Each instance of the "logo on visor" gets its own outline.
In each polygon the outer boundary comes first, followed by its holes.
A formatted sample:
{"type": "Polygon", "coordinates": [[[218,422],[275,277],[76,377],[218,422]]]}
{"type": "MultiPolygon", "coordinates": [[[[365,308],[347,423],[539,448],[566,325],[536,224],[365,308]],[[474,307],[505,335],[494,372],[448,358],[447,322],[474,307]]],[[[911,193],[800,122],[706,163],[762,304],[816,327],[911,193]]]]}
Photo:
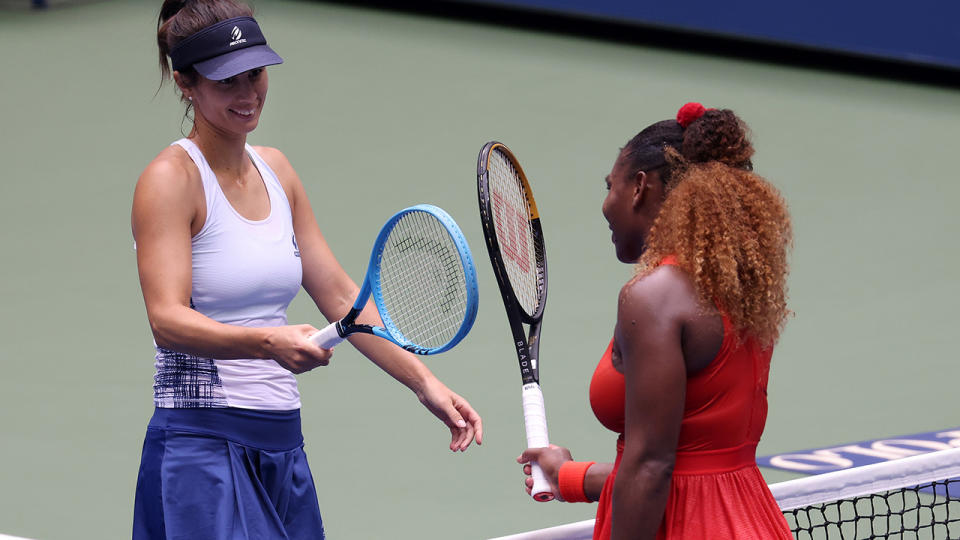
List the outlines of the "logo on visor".
{"type": "Polygon", "coordinates": [[[231,32],[232,41],[229,44],[231,47],[239,44],[244,43],[248,40],[242,38],[242,33],[238,26],[234,26],[231,32]]]}

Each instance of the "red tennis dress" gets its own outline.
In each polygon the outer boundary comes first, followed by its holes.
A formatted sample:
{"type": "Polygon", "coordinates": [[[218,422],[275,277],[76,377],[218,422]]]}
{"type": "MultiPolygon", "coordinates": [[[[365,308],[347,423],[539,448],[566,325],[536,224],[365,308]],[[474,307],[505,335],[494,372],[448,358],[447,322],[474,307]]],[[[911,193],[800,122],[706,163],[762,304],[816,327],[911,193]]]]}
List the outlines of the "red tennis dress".
{"type": "MultiPolygon", "coordinates": [[[[688,378],[684,410],[674,470],[664,517],[657,535],[657,540],[749,539],[764,540],[793,539],[786,521],[756,465],[755,450],[763,430],[767,413],[766,391],[772,349],[763,349],[752,339],[737,344],[735,331],[727,317],[723,316],[724,336],[720,351],[706,368],[688,378]]],[[[593,376],[590,387],[590,399],[595,415],[604,426],[620,434],[617,444],[617,456],[613,470],[605,483],[599,502],[593,540],[608,540],[611,535],[613,485],[623,453],[625,378],[612,366],[612,339],[593,376]]]]}

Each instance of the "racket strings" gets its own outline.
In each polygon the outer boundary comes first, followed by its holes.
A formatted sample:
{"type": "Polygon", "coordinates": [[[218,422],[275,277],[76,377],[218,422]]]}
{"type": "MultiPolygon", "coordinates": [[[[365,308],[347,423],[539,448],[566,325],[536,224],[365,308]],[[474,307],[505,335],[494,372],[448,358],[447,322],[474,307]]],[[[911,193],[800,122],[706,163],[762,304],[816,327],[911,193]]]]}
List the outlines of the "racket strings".
{"type": "MultiPolygon", "coordinates": [[[[433,217],[424,213],[418,213],[413,216],[418,225],[418,231],[429,231],[433,237],[413,235],[403,239],[397,243],[397,249],[414,253],[421,252],[425,255],[420,259],[433,274],[427,283],[433,293],[434,307],[428,306],[424,309],[412,309],[405,312],[409,317],[399,322],[398,326],[404,335],[417,344],[428,346],[440,346],[451,340],[458,330],[466,309],[465,279],[463,275],[462,266],[456,247],[443,226],[433,217]]],[[[404,302],[397,305],[415,306],[414,289],[406,289],[404,302]]],[[[419,277],[427,275],[415,268],[419,277]]]]}
{"type": "Polygon", "coordinates": [[[390,321],[384,320],[387,327],[398,332],[405,339],[421,347],[431,348],[443,346],[456,336],[466,316],[467,304],[466,278],[457,246],[447,230],[437,218],[425,212],[412,212],[400,218],[391,231],[385,244],[380,263],[380,293],[390,321]]]}
{"type": "Polygon", "coordinates": [[[538,309],[544,287],[542,265],[545,256],[542,243],[537,241],[531,221],[530,204],[518,170],[504,153],[496,149],[490,153],[488,164],[488,183],[490,190],[490,201],[493,212],[494,227],[508,279],[521,308],[529,315],[533,315],[538,309]]]}

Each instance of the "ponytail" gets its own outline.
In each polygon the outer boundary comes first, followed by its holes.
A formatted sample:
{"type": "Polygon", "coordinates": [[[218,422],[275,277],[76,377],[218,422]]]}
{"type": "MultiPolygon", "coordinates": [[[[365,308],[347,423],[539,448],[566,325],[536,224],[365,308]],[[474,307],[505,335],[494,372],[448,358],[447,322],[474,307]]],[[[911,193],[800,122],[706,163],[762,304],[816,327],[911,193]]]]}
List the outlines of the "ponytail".
{"type": "Polygon", "coordinates": [[[162,79],[165,80],[171,76],[171,69],[168,59],[172,45],[169,41],[169,27],[173,19],[186,5],[191,0],[165,0],[162,4],[158,18],[157,28],[157,40],[159,52],[159,61],[162,79]]]}

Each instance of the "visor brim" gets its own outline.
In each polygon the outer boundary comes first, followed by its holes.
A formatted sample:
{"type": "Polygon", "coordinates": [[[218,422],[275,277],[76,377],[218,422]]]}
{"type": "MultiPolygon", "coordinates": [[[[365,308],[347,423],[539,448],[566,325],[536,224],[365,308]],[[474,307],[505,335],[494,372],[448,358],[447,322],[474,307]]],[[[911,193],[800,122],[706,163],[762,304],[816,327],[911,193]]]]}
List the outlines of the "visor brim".
{"type": "Polygon", "coordinates": [[[283,63],[283,59],[267,45],[257,45],[233,51],[192,65],[196,71],[206,78],[212,80],[223,80],[253,69],[283,63]]]}

